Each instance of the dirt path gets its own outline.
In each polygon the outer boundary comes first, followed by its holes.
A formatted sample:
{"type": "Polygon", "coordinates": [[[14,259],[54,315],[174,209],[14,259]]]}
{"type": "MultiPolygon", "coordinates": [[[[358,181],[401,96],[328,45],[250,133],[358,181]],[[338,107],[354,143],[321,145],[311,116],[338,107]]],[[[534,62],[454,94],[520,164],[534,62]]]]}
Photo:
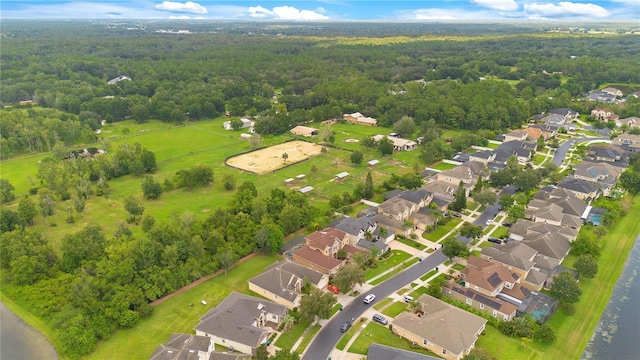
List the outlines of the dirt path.
{"type": "MultiPolygon", "coordinates": [[[[156,306],[180,294],[184,293],[184,292],[197,286],[210,279],[223,273],[225,270],[219,270],[212,274],[208,275],[193,282],[177,290],[176,291],[156,300],[150,303],[151,306],[156,306]]],[[[256,253],[253,253],[241,259],[236,263],[228,270],[230,270],[238,265],[243,263],[249,260],[257,255],[256,253]]]]}

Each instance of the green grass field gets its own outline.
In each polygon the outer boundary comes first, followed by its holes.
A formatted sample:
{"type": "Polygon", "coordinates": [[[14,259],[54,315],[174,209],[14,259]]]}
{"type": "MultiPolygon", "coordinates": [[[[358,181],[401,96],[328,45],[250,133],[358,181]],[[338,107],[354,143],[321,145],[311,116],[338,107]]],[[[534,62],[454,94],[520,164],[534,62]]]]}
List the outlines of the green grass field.
{"type": "MultiPolygon", "coordinates": [[[[249,143],[239,138],[242,131],[227,131],[222,128],[223,118],[188,123],[184,126],[170,126],[157,120],[143,124],[127,121],[108,125],[103,128],[104,137],[112,140],[112,149],[123,143],[139,143],[155,153],[158,169],[153,178],[160,182],[173,177],[176,171],[198,164],[212,165],[214,173],[214,184],[192,190],[177,189],[165,193],[157,200],[144,201],[145,213],[153,216],[158,220],[163,220],[173,213],[190,212],[201,217],[217,208],[227,206],[236,191],[226,191],[221,180],[226,174],[235,175],[238,185],[245,181],[253,181],[260,194],[267,194],[272,189],[278,187],[285,189],[284,180],[305,173],[306,179],[297,182],[294,189],[309,185],[315,188],[309,195],[310,203],[316,203],[318,208],[326,207],[331,196],[353,191],[356,185],[365,181],[367,172],[371,171],[376,186],[394,174],[400,175],[411,171],[419,152],[406,164],[390,156],[383,158],[374,150],[364,149],[360,144],[352,144],[365,154],[363,165],[355,166],[348,160],[352,152],[328,147],[327,154],[319,155],[268,174],[256,175],[225,166],[224,162],[227,157],[252,150],[249,143]],[[343,171],[349,172],[351,176],[339,183],[332,181],[334,175],[343,171]],[[376,157],[380,162],[375,168],[368,168],[365,162],[376,157]],[[130,136],[122,136],[122,128],[130,128],[130,136]],[[313,175],[310,170],[314,164],[319,171],[313,175]]],[[[47,234],[52,241],[55,249],[59,247],[57,243],[66,233],[79,230],[87,224],[97,224],[103,227],[107,233],[112,233],[120,222],[125,220],[127,216],[122,204],[123,199],[132,194],[142,196],[140,186],[142,179],[129,175],[109,181],[112,192],[109,200],[93,195],[87,202],[84,218],[76,217],[76,223],[67,225],[63,202],[57,202],[54,216],[49,217],[49,222],[57,225],[52,227],[40,217],[35,218],[34,229],[47,234]]],[[[27,194],[37,181],[37,162],[51,154],[40,154],[1,161],[2,178],[10,181],[14,186],[17,199],[4,206],[15,207],[19,198],[27,194]]],[[[391,131],[384,128],[375,128],[345,124],[335,124],[332,128],[337,134],[336,145],[340,145],[341,137],[359,139],[366,135],[391,131]]],[[[263,137],[262,146],[275,145],[293,138],[290,134],[263,137]]],[[[85,143],[81,148],[98,145],[85,143]]],[[[134,234],[140,232],[132,226],[134,234]]],[[[310,124],[319,128],[321,124],[310,124]]]]}
{"type": "Polygon", "coordinates": [[[336,348],[340,350],[344,350],[346,346],[349,341],[355,334],[360,328],[361,324],[358,318],[357,320],[353,323],[351,328],[346,332],[344,334],[336,345],[336,348]]]}
{"type": "Polygon", "coordinates": [[[410,239],[402,238],[396,238],[396,240],[404,244],[417,249],[420,250],[422,250],[426,248],[426,246],[416,241],[410,239]]]}
{"type": "Polygon", "coordinates": [[[419,261],[418,257],[414,257],[409,260],[404,262],[399,266],[393,269],[393,270],[374,280],[369,282],[370,285],[377,285],[389,279],[403,270],[413,265],[419,261]]]}
{"type": "Polygon", "coordinates": [[[268,266],[280,259],[279,255],[266,256],[260,255],[253,258],[228,271],[227,275],[221,275],[213,278],[155,307],[155,311],[150,317],[140,320],[135,327],[128,329],[121,329],[113,333],[111,337],[100,343],[94,352],[88,355],[85,359],[110,359],[114,360],[147,359],[158,345],[166,342],[173,333],[192,333],[201,316],[219,303],[233,291],[249,294],[247,280],[261,272],[268,266]],[[206,301],[208,305],[201,305],[202,300],[206,301]]]}
{"type": "Polygon", "coordinates": [[[434,165],[430,166],[432,169],[444,171],[444,170],[448,170],[456,167],[457,165],[452,164],[448,163],[441,162],[434,165]]]}
{"type": "Polygon", "coordinates": [[[421,277],[420,278],[421,281],[425,281],[437,273],[437,269],[436,271],[435,269],[430,271],[421,277]]]}
{"type": "Polygon", "coordinates": [[[400,264],[409,258],[411,255],[401,250],[392,250],[392,254],[382,260],[377,261],[377,268],[373,268],[366,271],[365,276],[367,280],[372,278],[383,273],[393,267],[400,264]]]}
{"type": "Polygon", "coordinates": [[[462,220],[458,218],[452,218],[449,222],[444,225],[438,226],[438,228],[431,232],[427,233],[426,232],[422,234],[423,238],[435,242],[441,239],[445,235],[458,225],[462,220]]]}
{"type": "Polygon", "coordinates": [[[383,314],[392,317],[390,318],[394,318],[401,313],[406,309],[408,305],[406,303],[402,302],[395,302],[382,311],[383,314]]]}
{"type": "Polygon", "coordinates": [[[302,319],[299,323],[294,326],[287,332],[282,334],[275,342],[275,346],[285,349],[291,350],[296,342],[303,334],[309,327],[313,321],[313,319],[302,319]]]}
{"type": "Polygon", "coordinates": [[[304,338],[298,346],[295,351],[298,354],[302,354],[310,342],[317,332],[321,329],[321,325],[317,324],[312,327],[311,327],[307,333],[304,338]]]}
{"type": "Polygon", "coordinates": [[[392,333],[387,327],[371,322],[364,328],[348,350],[349,353],[353,353],[365,355],[369,347],[372,343],[376,343],[402,349],[404,350],[416,352],[435,357],[435,354],[425,349],[418,347],[413,347],[411,343],[404,339],[392,333]]]}
{"type": "Polygon", "coordinates": [[[393,300],[390,298],[385,298],[374,305],[374,309],[379,310],[384,307],[393,300]]]}

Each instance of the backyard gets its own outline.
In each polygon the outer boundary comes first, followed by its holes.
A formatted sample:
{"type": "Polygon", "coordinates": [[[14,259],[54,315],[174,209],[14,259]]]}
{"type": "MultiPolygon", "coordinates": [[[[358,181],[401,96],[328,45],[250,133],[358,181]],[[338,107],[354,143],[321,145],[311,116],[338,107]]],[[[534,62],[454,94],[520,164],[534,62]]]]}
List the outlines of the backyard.
{"type": "Polygon", "coordinates": [[[431,241],[436,242],[452,230],[459,224],[463,221],[458,218],[452,218],[444,225],[439,225],[438,228],[430,232],[424,232],[422,236],[426,239],[431,241]]]}

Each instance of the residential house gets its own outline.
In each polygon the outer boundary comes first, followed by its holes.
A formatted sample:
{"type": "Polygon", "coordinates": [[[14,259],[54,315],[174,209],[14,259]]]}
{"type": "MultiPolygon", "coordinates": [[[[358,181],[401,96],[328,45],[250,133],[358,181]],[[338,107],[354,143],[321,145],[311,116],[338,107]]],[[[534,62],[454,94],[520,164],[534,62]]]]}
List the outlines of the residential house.
{"type": "Polygon", "coordinates": [[[437,180],[442,181],[457,187],[461,181],[464,183],[466,187],[473,187],[477,181],[477,177],[475,177],[468,166],[464,165],[459,165],[457,167],[440,172],[437,176],[437,180]]]}
{"type": "Polygon", "coordinates": [[[306,244],[310,249],[320,251],[323,255],[336,258],[339,250],[343,249],[345,245],[349,244],[349,236],[343,231],[330,227],[328,227],[320,231],[316,231],[310,234],[305,237],[306,244]]]}
{"type": "Polygon", "coordinates": [[[107,82],[110,85],[112,85],[124,80],[129,81],[133,80],[129,77],[125,75],[121,75],[117,77],[112,79],[107,82]]]}
{"type": "Polygon", "coordinates": [[[616,96],[600,90],[596,90],[598,91],[593,91],[588,94],[586,98],[591,101],[606,102],[611,103],[616,102],[616,96]]]}
{"type": "Polygon", "coordinates": [[[349,237],[349,244],[353,245],[369,236],[368,234],[374,234],[377,229],[377,223],[368,217],[350,218],[352,217],[346,217],[339,218],[331,222],[328,226],[344,231],[349,237]]]}
{"type": "Polygon", "coordinates": [[[624,151],[617,146],[609,145],[594,145],[589,148],[587,153],[587,157],[594,160],[598,161],[613,162],[620,161],[624,155],[624,151]]]}
{"type": "Polygon", "coordinates": [[[513,304],[495,297],[488,296],[484,294],[466,287],[463,287],[451,282],[442,287],[442,294],[448,297],[462,302],[480,311],[484,312],[504,321],[511,321],[515,316],[518,308],[519,307],[513,304]]]}
{"type": "Polygon", "coordinates": [[[539,128],[529,127],[522,130],[527,134],[527,138],[531,141],[536,141],[541,137],[545,140],[546,140],[551,136],[551,132],[546,132],[539,128]]]}
{"type": "MultiPolygon", "coordinates": [[[[530,148],[526,143],[519,141],[512,140],[503,143],[495,150],[496,154],[494,161],[498,163],[506,164],[509,157],[514,156],[517,158],[519,163],[525,163],[529,161],[532,156],[532,152],[530,148]]],[[[535,144],[532,146],[535,147],[535,144]]]]}
{"type": "Polygon", "coordinates": [[[366,358],[368,360],[441,360],[439,358],[397,348],[379,344],[373,342],[369,347],[367,351],[366,358]]]}
{"type": "Polygon", "coordinates": [[[398,197],[394,197],[378,205],[378,212],[384,215],[401,222],[408,220],[410,216],[413,212],[417,211],[419,207],[415,203],[398,197]]]}
{"type": "Polygon", "coordinates": [[[484,151],[480,151],[470,154],[469,154],[468,162],[480,163],[484,165],[486,168],[486,165],[495,160],[496,155],[495,151],[491,150],[482,150],[484,151]]]}
{"type": "Polygon", "coordinates": [[[640,127],[640,117],[633,116],[628,118],[620,119],[616,120],[616,126],[619,127],[626,125],[629,129],[630,128],[640,127]]]}
{"type": "Polygon", "coordinates": [[[343,116],[344,120],[350,123],[367,126],[377,126],[377,120],[369,117],[367,117],[358,112],[350,114],[344,114],[343,116]]]}
{"type": "Polygon", "coordinates": [[[491,247],[485,247],[481,249],[481,257],[493,262],[499,263],[507,267],[507,269],[516,273],[521,277],[526,277],[529,271],[533,268],[535,264],[533,260],[538,251],[523,243],[514,241],[504,244],[491,247]]]}
{"type": "Polygon", "coordinates": [[[602,108],[596,108],[591,111],[591,117],[598,120],[605,121],[609,121],[611,116],[614,115],[614,112],[610,110],[602,108]]]}
{"type": "Polygon", "coordinates": [[[640,152],[640,135],[635,135],[624,133],[617,137],[612,140],[612,145],[619,146],[624,150],[628,152],[640,152]]]}
{"type": "Polygon", "coordinates": [[[396,196],[401,199],[409,201],[416,205],[418,208],[426,206],[431,202],[432,198],[432,194],[428,193],[425,189],[418,189],[416,190],[404,190],[399,192],[396,196]]]}
{"type": "Polygon", "coordinates": [[[556,135],[557,135],[558,130],[563,126],[552,124],[541,123],[539,124],[533,124],[528,127],[531,128],[540,129],[546,138],[552,137],[556,135]]]}
{"type": "Polygon", "coordinates": [[[304,246],[292,253],[293,261],[316,270],[325,274],[335,274],[342,264],[342,261],[330,256],[325,255],[321,251],[312,249],[307,246],[304,246]]]}
{"type": "Polygon", "coordinates": [[[487,320],[427,295],[423,295],[418,298],[424,314],[420,316],[407,312],[403,312],[392,321],[392,332],[420,346],[428,349],[434,353],[446,359],[460,359],[471,352],[479,336],[484,330],[487,320]]]}
{"type": "Polygon", "coordinates": [[[526,141],[528,135],[525,131],[521,130],[515,130],[508,133],[504,134],[504,142],[511,141],[526,141]]]}
{"type": "Polygon", "coordinates": [[[607,87],[601,90],[601,91],[610,95],[617,97],[621,97],[623,96],[623,92],[620,90],[616,88],[612,87],[607,87]]]}
{"type": "Polygon", "coordinates": [[[568,253],[571,247],[569,240],[563,236],[557,233],[547,233],[545,234],[534,234],[526,235],[522,241],[522,243],[537,251],[537,255],[558,260],[560,262],[562,262],[568,253]]]}
{"type": "Polygon", "coordinates": [[[158,346],[149,358],[149,360],[209,360],[210,355],[214,350],[214,343],[211,337],[205,336],[201,336],[190,334],[186,334],[176,333],[171,336],[167,343],[158,346]]]}
{"type": "Polygon", "coordinates": [[[543,324],[547,322],[559,307],[559,300],[540,292],[532,291],[519,307],[517,313],[518,316],[523,316],[529,313],[538,324],[543,324]]]}
{"type": "Polygon", "coordinates": [[[624,169],[610,164],[606,162],[584,161],[573,166],[573,178],[594,182],[604,181],[609,178],[618,179],[621,173],[624,169]]]}
{"type": "Polygon", "coordinates": [[[411,220],[416,228],[425,231],[427,228],[435,225],[438,217],[434,213],[434,212],[429,209],[422,207],[416,212],[411,215],[411,220]]]}
{"type": "MultiPolygon", "coordinates": [[[[378,230],[383,227],[388,233],[393,234],[401,235],[406,237],[410,235],[413,231],[413,227],[407,225],[407,222],[385,215],[381,214],[376,214],[370,218],[378,224],[378,230]]],[[[379,236],[379,231],[377,231],[377,232],[379,236]]],[[[374,238],[378,238],[375,235],[374,238]]]]}
{"type": "Polygon", "coordinates": [[[296,135],[298,135],[306,137],[311,137],[318,136],[319,132],[319,130],[311,127],[303,126],[297,126],[290,130],[290,132],[296,135]]]}
{"type": "Polygon", "coordinates": [[[465,282],[465,287],[470,288],[483,294],[491,297],[495,297],[499,293],[505,288],[513,288],[520,280],[520,275],[513,272],[508,269],[503,265],[484,259],[474,256],[470,256],[467,261],[467,266],[462,272],[463,278],[465,282]]]}
{"type": "Polygon", "coordinates": [[[290,309],[299,306],[302,295],[302,290],[305,285],[305,281],[317,288],[324,288],[328,283],[328,275],[285,259],[270,266],[260,274],[254,277],[248,281],[250,290],[274,302],[285,306],[290,309]]]}
{"type": "Polygon", "coordinates": [[[379,134],[372,137],[377,142],[385,138],[390,139],[393,144],[394,151],[398,152],[405,151],[409,151],[417,149],[418,144],[414,141],[397,137],[382,135],[379,134]]]}
{"type": "Polygon", "coordinates": [[[196,335],[211,337],[215,344],[250,355],[255,355],[255,351],[258,346],[267,342],[268,338],[278,327],[288,311],[285,306],[263,299],[232,292],[229,296],[224,299],[219,305],[213,308],[200,318],[200,322],[195,327],[196,335]]]}
{"type": "Polygon", "coordinates": [[[558,188],[565,189],[572,192],[576,197],[588,203],[597,198],[602,194],[601,188],[594,183],[585,180],[572,178],[561,181],[558,185],[557,184],[558,188]]]}
{"type": "MultiPolygon", "coordinates": [[[[239,129],[245,128],[249,128],[251,129],[253,125],[253,122],[250,120],[246,118],[241,118],[240,120],[242,124],[241,125],[239,129]]],[[[234,130],[231,124],[231,121],[226,121],[224,122],[223,123],[223,128],[226,130],[234,130]]]]}
{"type": "Polygon", "coordinates": [[[557,114],[549,114],[545,116],[540,120],[540,121],[545,124],[559,126],[557,127],[562,127],[566,125],[566,119],[564,116],[557,114]]]}
{"type": "Polygon", "coordinates": [[[556,109],[548,110],[548,113],[551,114],[559,115],[564,117],[564,123],[567,124],[571,122],[574,119],[579,117],[579,113],[569,108],[558,108],[556,109]]]}
{"type": "Polygon", "coordinates": [[[452,184],[444,181],[437,180],[424,185],[421,189],[426,190],[432,197],[432,202],[436,202],[438,209],[442,210],[446,209],[449,203],[453,202],[455,198],[454,195],[457,189],[457,185],[452,184]]]}

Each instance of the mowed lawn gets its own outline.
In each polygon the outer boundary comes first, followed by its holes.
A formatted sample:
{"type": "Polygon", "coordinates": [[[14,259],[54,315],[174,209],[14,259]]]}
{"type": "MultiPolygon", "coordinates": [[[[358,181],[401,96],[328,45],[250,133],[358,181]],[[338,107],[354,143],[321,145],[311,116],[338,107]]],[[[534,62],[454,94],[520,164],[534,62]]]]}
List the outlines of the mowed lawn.
{"type": "MultiPolygon", "coordinates": [[[[640,210],[640,201],[636,198],[625,217],[619,219],[617,223],[611,228],[608,236],[603,240],[602,253],[598,261],[600,270],[594,279],[581,278],[579,283],[582,290],[582,296],[576,306],[576,314],[568,316],[559,311],[548,322],[553,328],[557,337],[556,343],[549,345],[544,345],[537,342],[532,342],[523,349],[520,339],[508,338],[495,329],[488,326],[485,334],[478,339],[477,346],[489,350],[498,360],[525,359],[559,359],[576,360],[580,358],[589,341],[613,291],[614,286],[624,267],[625,259],[621,258],[620,254],[628,255],[640,230],[640,224],[635,217],[640,210]]],[[[576,258],[571,255],[565,262],[565,266],[571,267],[576,258]]],[[[630,197],[623,199],[623,204],[629,205],[630,197]]]]}
{"type": "Polygon", "coordinates": [[[86,359],[108,359],[113,360],[148,359],[157,346],[166,342],[173,333],[193,333],[193,328],[198,324],[200,317],[219,303],[233,291],[249,294],[247,280],[261,272],[269,265],[282,258],[278,255],[258,255],[228,271],[227,275],[222,274],[207,281],[155,307],[155,311],[150,317],[140,320],[134,328],[117,330],[109,339],[100,343],[94,352],[87,356],[86,359]],[[202,304],[203,299],[208,305],[202,304]]]}
{"type": "MultiPolygon", "coordinates": [[[[113,150],[123,143],[137,143],[155,153],[159,170],[151,177],[162,183],[167,179],[171,180],[178,170],[200,164],[212,166],[214,174],[214,184],[193,190],[177,189],[166,192],[157,200],[144,200],[145,214],[149,214],[161,221],[173,213],[189,212],[202,217],[218,208],[228,206],[236,190],[225,190],[222,179],[228,173],[236,177],[238,186],[245,181],[252,181],[257,187],[259,196],[267,196],[272,189],[277,188],[295,190],[308,185],[315,189],[308,195],[310,204],[322,208],[333,195],[341,195],[345,192],[352,193],[354,188],[365,181],[367,172],[371,171],[375,186],[379,185],[393,174],[402,174],[412,171],[413,164],[405,165],[391,156],[381,157],[379,153],[356,144],[366,154],[363,163],[356,166],[350,162],[350,151],[327,147],[327,152],[268,174],[257,175],[225,166],[224,161],[228,157],[252,150],[248,142],[239,138],[242,131],[227,131],[222,128],[223,118],[188,123],[184,126],[173,126],[157,121],[141,124],[128,121],[104,126],[103,132],[104,137],[111,140],[113,150]],[[305,178],[289,186],[285,186],[284,179],[293,178],[300,174],[306,174],[305,178]],[[344,171],[350,174],[344,181],[334,182],[334,175],[344,171]],[[375,158],[381,162],[375,167],[368,167],[365,162],[375,158]],[[121,134],[124,128],[131,129],[127,138],[121,134]],[[313,165],[319,170],[314,174],[310,171],[313,165]]],[[[54,215],[45,222],[41,216],[35,219],[35,229],[47,234],[54,243],[54,249],[64,234],[78,230],[87,224],[98,224],[109,234],[113,233],[119,223],[127,219],[122,202],[130,194],[142,196],[140,186],[142,179],[129,175],[108,181],[112,192],[109,199],[93,196],[87,202],[84,218],[75,214],[76,221],[73,225],[66,223],[65,203],[57,202],[54,215]]],[[[27,194],[37,176],[37,162],[51,154],[41,154],[2,161],[2,178],[7,179],[16,187],[15,194],[19,198],[27,194]]],[[[335,124],[337,136],[360,138],[368,134],[390,130],[344,124],[335,124]],[[348,134],[340,128],[349,129],[348,134]]],[[[264,136],[261,146],[274,145],[295,138],[287,133],[279,136],[264,136]]],[[[13,208],[17,207],[18,199],[4,205],[13,208]]],[[[134,234],[140,232],[135,225],[130,225],[134,234]]],[[[96,144],[87,144],[77,148],[99,146],[96,144]]],[[[311,125],[320,128],[320,123],[311,125]]],[[[37,197],[31,197],[37,204],[37,197]]]]}

